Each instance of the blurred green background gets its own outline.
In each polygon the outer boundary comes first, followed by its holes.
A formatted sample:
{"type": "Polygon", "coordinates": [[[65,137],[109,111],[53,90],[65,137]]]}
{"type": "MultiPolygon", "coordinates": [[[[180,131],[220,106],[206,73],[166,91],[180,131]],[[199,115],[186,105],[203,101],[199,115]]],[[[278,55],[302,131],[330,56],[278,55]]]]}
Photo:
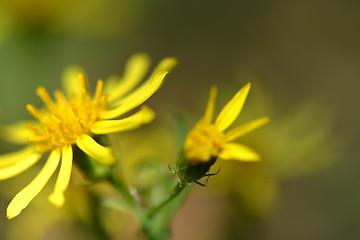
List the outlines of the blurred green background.
{"type": "MultiPolygon", "coordinates": [[[[177,116],[181,114],[189,128],[202,116],[211,84],[219,85],[218,111],[248,80],[253,84],[239,123],[266,115],[272,119],[270,124],[244,138],[244,142],[258,151],[264,158],[258,165],[251,164],[219,162],[220,174],[210,178],[206,189],[195,186],[184,206],[174,219],[173,226],[174,239],[249,239],[253,240],[306,239],[360,239],[360,191],[357,184],[360,180],[360,166],[358,150],[360,113],[358,109],[360,80],[360,34],[358,30],[360,22],[360,2],[328,0],[308,1],[263,0],[229,1],[102,0],[0,0],[0,120],[7,124],[30,117],[25,108],[26,103],[41,104],[35,93],[36,86],[43,85],[51,92],[59,88],[62,71],[69,65],[78,64],[84,68],[92,84],[99,78],[106,78],[114,73],[121,74],[127,58],[137,52],[147,52],[156,64],[162,57],[173,56],[179,59],[179,65],[170,75],[160,91],[153,96],[148,103],[159,115],[154,125],[135,132],[121,135],[121,144],[133,146],[135,156],[147,144],[157,144],[158,153],[166,147],[169,152],[164,159],[164,166],[174,159],[180,143],[176,138],[177,116]],[[131,139],[143,133],[147,134],[137,149],[131,139]],[[173,145],[167,143],[172,138],[173,145]]],[[[5,210],[12,197],[32,179],[39,169],[0,183],[0,239],[92,239],[92,234],[71,217],[76,207],[67,207],[67,214],[62,213],[64,209],[55,209],[46,200],[46,193],[40,194],[20,216],[9,222],[5,216],[5,210]]],[[[121,214],[114,216],[119,222],[110,227],[115,239],[136,239],[136,223],[130,225],[121,214]]],[[[79,186],[67,192],[68,202],[79,200],[76,196],[79,186]]],[[[17,148],[3,143],[2,152],[7,152],[17,148]]],[[[50,192],[53,185],[49,183],[44,192],[50,192]]]]}

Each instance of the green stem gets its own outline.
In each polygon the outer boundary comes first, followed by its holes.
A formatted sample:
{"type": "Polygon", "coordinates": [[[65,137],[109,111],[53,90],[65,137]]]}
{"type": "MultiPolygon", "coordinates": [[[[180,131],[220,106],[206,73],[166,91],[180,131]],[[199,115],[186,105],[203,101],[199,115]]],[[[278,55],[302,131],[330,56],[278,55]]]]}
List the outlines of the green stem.
{"type": "Polygon", "coordinates": [[[108,176],[107,179],[119,193],[124,199],[128,206],[134,210],[137,216],[142,224],[145,222],[144,214],[142,209],[140,205],[135,198],[130,192],[128,188],[120,181],[117,180],[114,175],[113,176],[112,174],[108,176]]]}
{"type": "Polygon", "coordinates": [[[171,195],[160,204],[156,207],[151,210],[147,215],[147,219],[151,219],[152,218],[164,207],[168,204],[184,190],[186,185],[185,186],[178,183],[173,190],[171,195]]]}
{"type": "Polygon", "coordinates": [[[165,233],[160,236],[158,232],[154,231],[154,224],[156,224],[155,216],[166,206],[176,198],[185,188],[185,186],[178,183],[175,187],[170,196],[157,206],[150,211],[150,212],[146,214],[142,206],[134,195],[132,195],[128,188],[124,185],[122,181],[117,179],[113,174],[109,174],[106,179],[107,179],[109,183],[113,186],[124,199],[128,206],[133,210],[141,225],[143,230],[144,234],[148,240],[155,240],[164,239],[165,233]]]}
{"type": "Polygon", "coordinates": [[[93,211],[92,214],[92,225],[94,230],[96,234],[97,239],[102,240],[107,240],[111,239],[109,235],[107,233],[100,219],[101,219],[101,206],[100,208],[101,202],[99,198],[99,197],[91,193],[90,192],[90,197],[93,211]]]}
{"type": "Polygon", "coordinates": [[[117,180],[114,176],[115,175],[108,176],[108,180],[123,197],[126,202],[128,206],[132,208],[142,227],[143,231],[143,232],[148,240],[157,240],[157,238],[153,236],[152,237],[151,225],[149,221],[147,220],[149,220],[145,214],[143,209],[141,205],[136,199],[137,198],[133,196],[128,189],[122,182],[117,180]]]}

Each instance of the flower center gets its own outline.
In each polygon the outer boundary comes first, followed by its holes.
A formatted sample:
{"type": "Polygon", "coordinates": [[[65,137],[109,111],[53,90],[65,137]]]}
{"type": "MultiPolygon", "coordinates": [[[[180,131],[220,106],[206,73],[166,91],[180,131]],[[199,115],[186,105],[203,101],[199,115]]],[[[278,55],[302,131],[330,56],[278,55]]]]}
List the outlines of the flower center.
{"type": "Polygon", "coordinates": [[[39,150],[44,151],[50,151],[56,148],[60,148],[75,143],[77,138],[83,134],[91,134],[90,130],[92,125],[100,119],[100,113],[107,108],[107,96],[102,94],[103,83],[102,79],[98,81],[94,97],[90,96],[87,90],[87,84],[84,76],[80,75],[79,79],[81,80],[81,93],[79,90],[79,94],[73,94],[69,102],[62,91],[56,91],[54,95],[56,100],[54,102],[52,99],[43,87],[37,88],[37,93],[46,105],[47,107],[39,110],[31,105],[27,105],[27,109],[39,122],[39,124],[34,124],[30,123],[29,127],[35,134],[29,138],[29,141],[35,143],[39,150]]]}
{"type": "Polygon", "coordinates": [[[204,162],[209,161],[212,157],[216,157],[221,152],[224,142],[225,144],[224,134],[218,130],[214,125],[208,124],[201,124],[194,128],[188,135],[185,141],[184,146],[184,151],[187,159],[191,161],[198,162],[204,162]]]}

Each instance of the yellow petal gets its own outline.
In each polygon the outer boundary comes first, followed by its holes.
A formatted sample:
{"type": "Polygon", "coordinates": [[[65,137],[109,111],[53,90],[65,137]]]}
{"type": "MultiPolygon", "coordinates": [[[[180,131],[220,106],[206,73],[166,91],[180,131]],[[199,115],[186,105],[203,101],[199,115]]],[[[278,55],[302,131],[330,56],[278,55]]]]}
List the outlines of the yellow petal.
{"type": "Polygon", "coordinates": [[[9,205],[7,209],[7,217],[10,219],[17,216],[43,188],[56,169],[59,163],[60,159],[60,151],[54,149],[51,153],[43,168],[30,184],[18,193],[13,199],[9,205]]]}
{"type": "Polygon", "coordinates": [[[143,124],[149,123],[153,120],[155,116],[155,112],[149,108],[145,106],[144,106],[136,113],[126,118],[118,120],[104,120],[96,122],[91,129],[92,132],[96,134],[106,134],[118,132],[135,129],[139,127],[143,124]]]}
{"type": "Polygon", "coordinates": [[[150,60],[147,55],[142,53],[138,53],[131,57],[126,64],[124,74],[122,78],[117,77],[113,77],[107,80],[108,81],[113,84],[107,85],[110,86],[105,89],[105,93],[108,93],[108,98],[110,102],[111,102],[123,96],[133,89],[133,88],[139,84],[139,83],[144,77],[150,65],[150,60]]]}
{"type": "Polygon", "coordinates": [[[109,119],[117,117],[135,108],[141,104],[154,94],[155,91],[159,88],[165,77],[167,73],[168,72],[158,72],[158,73],[154,75],[150,82],[135,91],[123,99],[122,104],[120,104],[120,106],[110,110],[106,111],[101,114],[101,118],[104,119],[109,119]]]}
{"type": "Polygon", "coordinates": [[[162,59],[158,65],[157,65],[152,74],[153,75],[157,73],[157,72],[166,71],[170,72],[178,63],[177,59],[171,57],[167,57],[167,58],[162,59]]]}
{"type": "Polygon", "coordinates": [[[78,75],[83,74],[84,71],[79,67],[77,66],[70,66],[72,67],[68,67],[63,73],[62,78],[63,87],[68,97],[74,96],[81,96],[82,86],[82,85],[78,75]]]}
{"type": "Polygon", "coordinates": [[[41,86],[42,87],[38,87],[36,91],[38,96],[41,98],[44,103],[48,108],[48,109],[52,109],[54,105],[54,102],[51,97],[48,93],[45,88],[41,86]]]}
{"type": "Polygon", "coordinates": [[[0,130],[2,139],[11,143],[19,144],[24,145],[29,143],[28,138],[34,133],[28,127],[28,121],[22,121],[24,122],[20,122],[10,125],[5,125],[0,127],[0,130]]]}
{"type": "Polygon", "coordinates": [[[260,156],[253,150],[246,146],[240,144],[234,143],[226,143],[223,147],[223,148],[220,154],[219,153],[219,158],[220,158],[224,160],[229,160],[248,161],[258,161],[260,160],[260,156]]]}
{"type": "Polygon", "coordinates": [[[227,103],[218,116],[215,122],[215,125],[219,131],[223,131],[233,123],[241,111],[249,91],[251,85],[252,84],[248,83],[236,93],[234,97],[227,103]]]}
{"type": "Polygon", "coordinates": [[[71,145],[70,146],[66,146],[62,149],[61,164],[60,170],[59,173],[53,193],[49,196],[49,201],[55,205],[55,206],[60,207],[65,203],[64,192],[67,188],[70,180],[72,167],[73,153],[71,145]]]}
{"type": "Polygon", "coordinates": [[[99,144],[92,138],[89,135],[83,134],[76,140],[77,146],[83,151],[91,157],[98,161],[100,163],[104,165],[110,165],[115,164],[116,160],[113,153],[111,148],[107,147],[105,147],[99,144]]]}
{"type": "Polygon", "coordinates": [[[35,152],[35,150],[33,146],[30,146],[15,152],[8,153],[6,154],[0,155],[0,169],[7,166],[14,164],[22,160],[28,156],[35,152]]]}
{"type": "MultiPolygon", "coordinates": [[[[132,91],[131,95],[136,95],[144,91],[148,86],[154,79],[155,75],[159,74],[161,72],[170,72],[177,64],[178,63],[176,59],[174,58],[169,57],[160,61],[160,62],[156,67],[148,79],[138,88],[133,92],[132,91]]],[[[116,106],[128,101],[126,100],[129,98],[123,98],[116,101],[111,104],[114,106],[116,106]]]]}
{"type": "Polygon", "coordinates": [[[33,150],[24,149],[20,151],[13,153],[1,156],[1,158],[4,157],[8,156],[9,158],[4,160],[3,164],[4,166],[0,168],[0,180],[2,180],[10,178],[21,173],[26,170],[32,166],[40,159],[41,155],[41,154],[33,150]]]}
{"type": "Polygon", "coordinates": [[[205,122],[210,124],[212,120],[214,113],[215,106],[216,102],[217,92],[217,88],[216,86],[212,86],[211,88],[209,97],[208,102],[205,113],[204,118],[204,120],[205,122]]]}
{"type": "Polygon", "coordinates": [[[225,139],[226,141],[230,141],[242,136],[262,126],[270,121],[271,120],[267,117],[264,117],[257,119],[239,126],[233,129],[227,133],[225,135],[225,139]]]}

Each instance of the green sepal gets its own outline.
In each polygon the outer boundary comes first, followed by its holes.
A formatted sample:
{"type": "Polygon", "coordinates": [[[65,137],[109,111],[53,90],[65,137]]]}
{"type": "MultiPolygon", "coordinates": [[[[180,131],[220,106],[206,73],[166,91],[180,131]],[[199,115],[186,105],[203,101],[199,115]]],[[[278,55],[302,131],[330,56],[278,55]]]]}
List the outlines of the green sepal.
{"type": "Polygon", "coordinates": [[[175,172],[177,175],[181,184],[184,185],[194,182],[196,182],[200,179],[207,176],[211,176],[208,173],[212,165],[216,162],[217,158],[218,157],[212,157],[209,161],[203,162],[193,162],[186,159],[183,149],[181,149],[178,155],[178,157],[175,166],[175,172]]]}

